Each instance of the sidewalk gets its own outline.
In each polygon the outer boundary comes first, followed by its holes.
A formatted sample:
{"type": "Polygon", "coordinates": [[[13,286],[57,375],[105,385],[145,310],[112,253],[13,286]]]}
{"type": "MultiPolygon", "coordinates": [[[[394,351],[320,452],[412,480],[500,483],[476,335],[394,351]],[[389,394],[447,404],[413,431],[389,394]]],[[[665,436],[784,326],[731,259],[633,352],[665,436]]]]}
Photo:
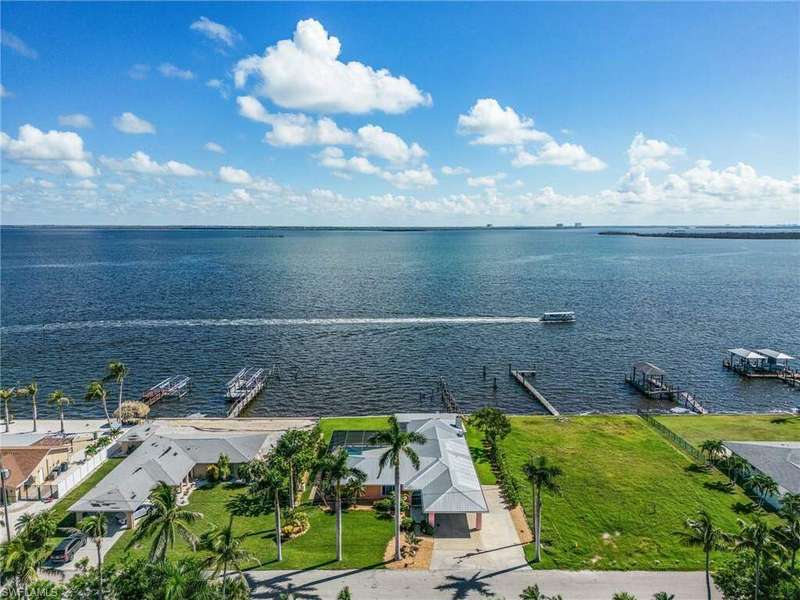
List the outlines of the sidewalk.
{"type": "MultiPolygon", "coordinates": [[[[706,600],[705,576],[703,572],[536,571],[511,568],[507,570],[491,571],[458,570],[448,571],[353,570],[345,571],[252,571],[245,574],[252,589],[252,597],[258,599],[278,598],[281,593],[294,593],[297,599],[334,600],[341,589],[348,585],[355,600],[461,600],[482,598],[517,599],[525,587],[538,584],[541,592],[548,595],[560,594],[566,600],[610,600],[615,592],[625,591],[634,595],[640,600],[651,600],[655,593],[664,591],[675,595],[676,600],[706,600]]],[[[713,597],[721,600],[721,594],[715,590],[713,597]]]]}

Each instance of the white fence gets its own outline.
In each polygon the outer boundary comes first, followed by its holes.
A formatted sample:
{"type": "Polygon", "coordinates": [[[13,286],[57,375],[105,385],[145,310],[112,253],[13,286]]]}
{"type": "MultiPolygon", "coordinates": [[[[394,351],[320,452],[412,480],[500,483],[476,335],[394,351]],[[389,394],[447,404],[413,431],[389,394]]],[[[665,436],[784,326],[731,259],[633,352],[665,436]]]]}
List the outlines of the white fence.
{"type": "Polygon", "coordinates": [[[108,447],[104,447],[99,450],[97,454],[87,460],[77,468],[73,470],[62,480],[57,483],[57,497],[62,498],[68,492],[76,486],[104,462],[108,456],[108,447]]]}

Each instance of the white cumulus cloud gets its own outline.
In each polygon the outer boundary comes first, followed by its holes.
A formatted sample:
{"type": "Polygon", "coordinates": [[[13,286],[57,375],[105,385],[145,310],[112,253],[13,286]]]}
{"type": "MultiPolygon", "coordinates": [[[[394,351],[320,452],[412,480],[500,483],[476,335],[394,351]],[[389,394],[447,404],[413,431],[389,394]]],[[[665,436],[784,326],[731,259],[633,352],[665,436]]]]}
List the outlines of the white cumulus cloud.
{"type": "Polygon", "coordinates": [[[169,175],[181,177],[194,177],[203,175],[203,172],[187,164],[172,160],[163,163],[159,163],[151,158],[149,155],[141,151],[136,151],[129,158],[123,159],[116,159],[104,156],[100,158],[100,162],[105,166],[114,171],[150,175],[169,175]]]}
{"type": "Polygon", "coordinates": [[[156,131],[155,127],[149,122],[139,117],[131,112],[125,112],[113,119],[113,124],[115,128],[124,133],[133,134],[154,134],[156,131]]]}
{"type": "Polygon", "coordinates": [[[4,132],[0,132],[0,148],[4,156],[13,161],[28,165],[41,170],[53,172],[68,172],[79,177],[93,177],[96,173],[89,161],[91,155],[84,150],[82,138],[76,133],[72,132],[52,130],[45,132],[29,124],[19,127],[17,139],[12,138],[4,132]]]}
{"type": "Polygon", "coordinates": [[[535,165],[546,165],[565,166],[578,171],[597,171],[605,169],[607,165],[601,160],[591,155],[580,145],[568,143],[560,144],[554,141],[547,141],[534,155],[524,150],[520,150],[512,161],[513,166],[520,167],[535,165]]]}
{"type": "Polygon", "coordinates": [[[551,139],[549,134],[535,129],[533,119],[519,116],[514,109],[508,106],[503,108],[495,98],[484,98],[476,101],[467,114],[459,115],[457,130],[459,134],[475,136],[469,143],[487,145],[519,145],[528,142],[543,142],[551,139]]]}
{"type": "Polygon", "coordinates": [[[452,167],[454,166],[448,166],[446,165],[440,168],[443,175],[451,176],[469,174],[470,170],[464,167],[458,166],[452,167]]]}
{"type": "Polygon", "coordinates": [[[255,77],[258,81],[255,91],[281,107],[321,112],[361,114],[376,111],[391,113],[403,113],[415,107],[431,104],[431,98],[405,77],[392,75],[387,69],[376,69],[356,61],[345,63],[338,60],[341,48],[339,40],[327,32],[321,23],[312,18],[298,22],[292,40],[282,40],[273,46],[268,47],[263,55],[253,55],[238,62],[234,71],[235,84],[239,88],[244,87],[250,77],[255,77]]]}
{"type": "Polygon", "coordinates": [[[239,169],[231,166],[223,166],[219,168],[218,176],[219,180],[225,183],[241,186],[251,191],[261,193],[274,193],[281,190],[281,186],[276,183],[270,178],[253,177],[250,173],[243,169],[239,169]]]}
{"type": "Polygon", "coordinates": [[[75,114],[60,115],[58,118],[59,125],[67,127],[78,128],[90,128],[94,126],[90,118],[86,115],[79,113],[73,113],[75,114]]]}
{"type": "Polygon", "coordinates": [[[494,175],[490,175],[477,177],[469,177],[467,180],[467,184],[471,187],[496,187],[500,181],[506,178],[506,174],[501,172],[494,175]]]}
{"type": "Polygon", "coordinates": [[[671,169],[670,159],[685,155],[685,149],[672,146],[666,142],[654,139],[647,139],[643,133],[637,133],[632,142],[628,150],[629,162],[632,167],[639,167],[645,170],[660,170],[665,171],[671,169]]]}

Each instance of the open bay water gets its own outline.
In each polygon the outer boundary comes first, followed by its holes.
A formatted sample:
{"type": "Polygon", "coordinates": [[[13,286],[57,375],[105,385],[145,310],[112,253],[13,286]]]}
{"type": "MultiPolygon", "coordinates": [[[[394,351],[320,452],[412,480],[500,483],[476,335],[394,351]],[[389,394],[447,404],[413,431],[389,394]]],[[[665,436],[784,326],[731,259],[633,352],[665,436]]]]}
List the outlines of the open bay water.
{"type": "MultiPolygon", "coordinates": [[[[60,387],[76,401],[66,410],[69,416],[100,416],[100,406],[82,400],[88,380],[101,377],[108,360],[123,360],[132,371],[125,382],[126,398],[135,399],[147,388],[172,374],[190,375],[193,391],[181,400],[165,399],[153,408],[153,416],[181,416],[193,413],[225,415],[224,383],[243,366],[281,367],[281,381],[273,381],[245,415],[347,415],[440,409],[433,386],[443,376],[464,411],[491,404],[513,413],[543,412],[508,375],[508,365],[537,368],[536,387],[562,412],[631,412],[639,408],[670,408],[669,404],[645,400],[623,382],[632,362],[646,359],[666,370],[669,381],[694,392],[711,412],[785,411],[800,405],[800,392],[777,381],[746,381],[721,368],[724,349],[732,347],[771,347],[800,356],[800,242],[789,240],[666,239],[597,235],[597,229],[374,231],[369,230],[109,229],[5,228],[0,238],[0,381],[5,388],[34,378],[39,382],[41,413],[54,415],[44,398],[60,387]],[[548,310],[574,310],[578,316],[575,324],[542,324],[535,319],[548,310]]],[[[18,418],[29,415],[28,403],[19,399],[13,406],[18,418]]],[[[111,384],[110,402],[116,404],[116,386],[111,384]]]]}

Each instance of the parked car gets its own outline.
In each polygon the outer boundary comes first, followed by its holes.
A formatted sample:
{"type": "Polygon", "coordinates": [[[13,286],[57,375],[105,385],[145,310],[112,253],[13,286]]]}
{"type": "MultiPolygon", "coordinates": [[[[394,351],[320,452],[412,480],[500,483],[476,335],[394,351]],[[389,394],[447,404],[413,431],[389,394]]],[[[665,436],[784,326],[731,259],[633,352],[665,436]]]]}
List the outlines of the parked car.
{"type": "Polygon", "coordinates": [[[49,556],[49,561],[56,564],[63,564],[71,561],[78,549],[86,545],[87,539],[83,534],[75,533],[62,540],[49,556]]]}
{"type": "MultiPolygon", "coordinates": [[[[150,504],[143,504],[136,509],[133,514],[134,520],[135,521],[145,516],[152,505],[150,504]]],[[[125,513],[118,513],[116,518],[118,523],[122,526],[127,526],[127,518],[125,513]]]]}

